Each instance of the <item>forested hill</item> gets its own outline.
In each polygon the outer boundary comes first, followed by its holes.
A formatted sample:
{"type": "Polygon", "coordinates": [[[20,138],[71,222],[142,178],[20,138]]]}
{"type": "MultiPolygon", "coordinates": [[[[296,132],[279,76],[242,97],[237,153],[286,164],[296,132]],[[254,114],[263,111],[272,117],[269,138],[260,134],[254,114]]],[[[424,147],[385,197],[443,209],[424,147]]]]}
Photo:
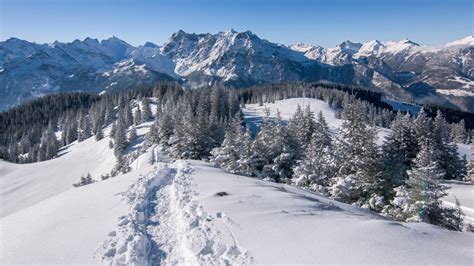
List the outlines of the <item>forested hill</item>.
{"type": "MultiPolygon", "coordinates": [[[[193,94],[212,95],[216,89],[205,88],[189,91],[183,90],[179,84],[170,82],[161,82],[155,86],[137,89],[127,90],[110,94],[97,95],[84,93],[63,93],[50,95],[36,99],[6,111],[0,113],[0,158],[18,162],[31,162],[39,160],[37,154],[41,146],[41,140],[49,129],[50,133],[57,130],[68,137],[61,138],[61,143],[55,145],[54,151],[78,138],[77,130],[81,128],[80,123],[85,123],[86,131],[98,129],[96,124],[109,123],[116,114],[116,106],[121,102],[138,98],[165,95],[172,91],[176,94],[193,94]],[[92,113],[104,116],[105,121],[94,121],[92,113]]],[[[396,112],[391,106],[382,100],[382,94],[361,88],[336,85],[313,83],[279,83],[252,87],[231,92],[225,89],[221,89],[236,98],[238,103],[261,103],[290,98],[303,97],[325,99],[336,112],[340,112],[348,98],[354,98],[369,104],[372,120],[376,124],[385,127],[389,126],[396,112]]],[[[461,142],[467,142],[469,138],[468,132],[473,128],[474,115],[466,112],[433,106],[426,106],[427,115],[434,118],[439,110],[457,133],[461,142]]],[[[52,157],[57,152],[52,152],[49,156],[42,156],[42,160],[52,157]]]]}
{"type": "MultiPolygon", "coordinates": [[[[125,91],[97,96],[85,94],[62,94],[39,99],[2,114],[1,158],[16,163],[31,163],[48,160],[63,156],[62,151],[81,142],[108,140],[108,158],[115,157],[115,167],[100,179],[114,177],[131,171],[131,164],[150,147],[155,146],[172,158],[200,160],[207,160],[229,172],[296,185],[341,201],[381,212],[403,221],[415,219],[462,231],[462,219],[455,209],[442,207],[439,200],[446,189],[440,185],[441,180],[466,180],[472,173],[472,161],[469,176],[466,158],[459,155],[458,145],[472,141],[463,122],[449,124],[439,109],[433,119],[422,109],[416,116],[395,111],[382,101],[380,94],[361,89],[319,84],[294,83],[276,84],[239,90],[217,87],[188,90],[175,83],[163,83],[154,87],[125,91]],[[306,99],[318,106],[324,106],[325,112],[314,113],[308,104],[285,107],[285,112],[293,114],[284,122],[279,110],[273,118],[266,106],[291,98],[306,99]],[[264,114],[256,117],[259,121],[254,134],[250,133],[250,120],[244,118],[247,106],[263,108],[264,114]],[[415,211],[427,181],[431,192],[425,216],[421,217],[415,211]],[[327,122],[328,117],[339,126],[330,129],[327,122]],[[427,171],[436,175],[426,177],[427,171]],[[143,128],[149,129],[144,137],[143,128]],[[134,145],[141,142],[140,148],[134,145]]],[[[80,186],[91,182],[91,176],[85,176],[75,185],[80,186]]]]}

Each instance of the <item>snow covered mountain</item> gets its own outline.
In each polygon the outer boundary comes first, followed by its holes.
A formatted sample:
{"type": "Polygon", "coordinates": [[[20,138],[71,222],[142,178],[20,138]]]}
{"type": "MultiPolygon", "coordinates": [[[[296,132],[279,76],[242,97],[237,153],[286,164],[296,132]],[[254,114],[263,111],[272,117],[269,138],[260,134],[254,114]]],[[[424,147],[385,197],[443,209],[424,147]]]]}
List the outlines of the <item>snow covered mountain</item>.
{"type": "Polygon", "coordinates": [[[55,42],[51,44],[37,44],[18,39],[12,38],[0,44],[0,109],[4,109],[32,97],[39,96],[54,92],[74,91],[100,92],[104,90],[117,89],[145,84],[150,84],[156,80],[173,79],[174,73],[170,71],[172,62],[159,53],[159,47],[149,44],[138,47],[134,47],[115,37],[100,41],[88,38],[82,41],[76,40],[70,43],[55,42]]]}
{"type": "Polygon", "coordinates": [[[354,72],[353,84],[371,87],[395,98],[416,101],[420,103],[432,103],[450,106],[457,106],[472,112],[474,108],[473,58],[474,44],[474,36],[469,36],[461,40],[452,42],[442,46],[436,47],[421,46],[407,39],[400,41],[382,42],[375,40],[363,43],[354,43],[347,41],[333,48],[325,49],[319,46],[297,45],[289,46],[294,50],[303,52],[307,58],[314,59],[327,64],[336,65],[352,64],[354,72]]]}
{"type": "Polygon", "coordinates": [[[474,112],[474,69],[473,62],[474,40],[472,36],[437,47],[421,46],[411,41],[381,42],[376,40],[364,43],[344,42],[332,48],[300,44],[285,46],[262,39],[250,31],[238,32],[231,30],[214,34],[192,34],[179,30],[161,47],[151,43],[134,47],[115,37],[100,41],[88,38],[67,43],[37,44],[13,38],[0,43],[0,111],[29,98],[54,92],[75,90],[99,92],[152,84],[160,80],[177,80],[191,87],[199,87],[221,83],[229,86],[242,87],[259,84],[288,81],[330,82],[363,86],[382,92],[388,97],[403,101],[430,102],[474,112]]]}

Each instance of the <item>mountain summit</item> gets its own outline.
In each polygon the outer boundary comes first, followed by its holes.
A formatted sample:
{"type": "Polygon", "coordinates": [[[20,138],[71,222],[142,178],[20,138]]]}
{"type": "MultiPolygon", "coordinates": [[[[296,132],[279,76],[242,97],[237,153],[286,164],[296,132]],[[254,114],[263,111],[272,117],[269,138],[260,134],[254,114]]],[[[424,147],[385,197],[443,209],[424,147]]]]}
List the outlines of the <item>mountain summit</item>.
{"type": "Polygon", "coordinates": [[[102,41],[90,38],[66,43],[38,44],[14,38],[0,43],[0,109],[4,109],[30,98],[54,92],[77,90],[95,92],[108,91],[129,87],[152,84],[160,80],[177,80],[186,86],[197,87],[220,84],[236,87],[242,87],[260,84],[289,81],[330,82],[361,86],[382,92],[388,97],[404,101],[431,102],[474,112],[474,75],[473,56],[474,42],[472,36],[437,47],[421,46],[409,40],[382,42],[376,40],[363,43],[345,41],[332,48],[301,44],[285,46],[262,39],[250,31],[239,32],[230,29],[216,34],[206,33],[202,34],[188,33],[181,30],[173,34],[162,47],[149,42],[141,46],[135,47],[114,36],[102,41]]]}

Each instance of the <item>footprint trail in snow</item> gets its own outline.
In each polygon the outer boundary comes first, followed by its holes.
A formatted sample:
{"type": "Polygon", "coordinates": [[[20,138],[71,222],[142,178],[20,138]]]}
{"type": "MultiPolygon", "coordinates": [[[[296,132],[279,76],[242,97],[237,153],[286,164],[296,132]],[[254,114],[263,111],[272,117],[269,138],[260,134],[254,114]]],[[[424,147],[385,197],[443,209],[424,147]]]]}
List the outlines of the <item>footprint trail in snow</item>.
{"type": "Polygon", "coordinates": [[[130,206],[130,211],[127,215],[120,217],[116,230],[111,232],[108,238],[100,249],[100,254],[104,263],[112,265],[226,265],[234,264],[243,265],[252,263],[252,257],[238,245],[238,241],[230,227],[226,222],[227,218],[224,213],[218,213],[216,217],[223,222],[228,232],[222,232],[217,229],[212,218],[195,199],[196,193],[193,189],[192,178],[193,167],[187,162],[179,160],[172,163],[158,163],[155,171],[139,178],[124,194],[125,198],[130,206]]]}

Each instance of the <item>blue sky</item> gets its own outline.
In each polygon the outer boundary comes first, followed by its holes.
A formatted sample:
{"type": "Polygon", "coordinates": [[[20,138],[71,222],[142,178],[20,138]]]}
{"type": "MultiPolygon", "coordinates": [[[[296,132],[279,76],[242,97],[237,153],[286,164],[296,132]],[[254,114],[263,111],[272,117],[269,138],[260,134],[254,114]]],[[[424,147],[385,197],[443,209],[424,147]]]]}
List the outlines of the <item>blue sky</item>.
{"type": "Polygon", "coordinates": [[[326,46],[333,46],[347,39],[361,42],[376,39],[383,41],[408,38],[421,44],[432,45],[441,44],[474,34],[474,11],[472,1],[466,0],[316,0],[201,0],[154,0],[0,0],[0,40],[16,37],[36,42],[69,41],[91,37],[102,39],[114,35],[130,43],[137,45],[149,41],[160,44],[166,41],[173,32],[182,29],[187,32],[217,32],[232,28],[241,31],[249,29],[261,37],[276,42],[287,44],[301,42],[326,46]]]}

